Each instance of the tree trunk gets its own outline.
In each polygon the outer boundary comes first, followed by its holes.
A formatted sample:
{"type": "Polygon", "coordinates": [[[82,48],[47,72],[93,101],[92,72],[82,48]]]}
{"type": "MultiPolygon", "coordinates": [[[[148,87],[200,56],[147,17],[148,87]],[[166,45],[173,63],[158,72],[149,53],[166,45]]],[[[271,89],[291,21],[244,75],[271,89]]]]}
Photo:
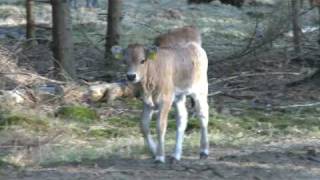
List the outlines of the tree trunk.
{"type": "Polygon", "coordinates": [[[301,9],[302,7],[303,9],[304,5],[305,0],[299,0],[300,6],[301,9]]]}
{"type": "Polygon", "coordinates": [[[295,52],[297,56],[300,56],[301,52],[301,40],[300,35],[299,18],[299,10],[298,1],[296,0],[291,0],[292,12],[292,17],[293,35],[293,40],[295,52]]]}
{"type": "Polygon", "coordinates": [[[106,55],[107,57],[110,52],[110,50],[112,46],[119,44],[120,34],[120,28],[121,16],[121,12],[122,0],[109,0],[108,7],[108,23],[106,39],[106,55]]]}
{"type": "Polygon", "coordinates": [[[318,10],[318,19],[319,27],[318,32],[319,30],[318,35],[318,43],[320,46],[320,3],[318,7],[317,6],[318,10]]]}
{"type": "Polygon", "coordinates": [[[34,1],[32,0],[26,0],[26,39],[31,39],[30,42],[30,44],[34,45],[36,42],[34,38],[35,38],[35,18],[33,12],[34,1]]]}
{"type": "Polygon", "coordinates": [[[52,8],[52,21],[53,27],[52,27],[53,55],[56,61],[55,64],[55,68],[56,76],[60,79],[76,79],[76,73],[73,52],[72,29],[71,19],[67,1],[65,0],[51,0],[52,8]]]}

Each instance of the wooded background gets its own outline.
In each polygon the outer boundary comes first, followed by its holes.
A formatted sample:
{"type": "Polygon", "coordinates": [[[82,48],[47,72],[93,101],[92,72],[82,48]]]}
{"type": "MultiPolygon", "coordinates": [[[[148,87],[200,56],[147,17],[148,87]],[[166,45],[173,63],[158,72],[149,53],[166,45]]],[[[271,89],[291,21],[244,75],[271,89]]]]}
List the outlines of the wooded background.
{"type": "MultiPolygon", "coordinates": [[[[319,91],[320,81],[320,0],[132,0],[128,1],[118,0],[0,0],[0,179],[16,179],[20,177],[32,179],[93,179],[109,177],[113,179],[169,179],[250,179],[317,179],[320,175],[320,123],[319,116],[320,95],[319,91]],[[203,46],[209,57],[208,79],[209,83],[210,123],[209,121],[210,142],[213,146],[212,155],[206,162],[201,162],[194,156],[198,150],[199,126],[190,103],[188,103],[190,119],[187,130],[185,147],[186,151],[181,164],[176,166],[154,166],[143,146],[143,142],[139,129],[139,119],[142,107],[139,91],[125,80],[126,66],[123,61],[114,59],[110,53],[110,48],[114,45],[126,46],[133,43],[152,44],[157,36],[169,30],[193,24],[201,31],[203,46]]],[[[168,146],[172,148],[175,129],[174,113],[169,115],[168,146]]],[[[155,123],[151,125],[154,131],[155,123]]]]}

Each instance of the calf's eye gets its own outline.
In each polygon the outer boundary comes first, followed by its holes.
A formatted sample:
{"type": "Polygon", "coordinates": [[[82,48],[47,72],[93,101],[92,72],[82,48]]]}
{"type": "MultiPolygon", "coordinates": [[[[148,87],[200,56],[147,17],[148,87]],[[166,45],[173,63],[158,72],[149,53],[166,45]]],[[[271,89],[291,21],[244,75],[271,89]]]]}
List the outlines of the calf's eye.
{"type": "Polygon", "coordinates": [[[139,63],[143,64],[147,61],[145,60],[143,60],[139,63]]]}

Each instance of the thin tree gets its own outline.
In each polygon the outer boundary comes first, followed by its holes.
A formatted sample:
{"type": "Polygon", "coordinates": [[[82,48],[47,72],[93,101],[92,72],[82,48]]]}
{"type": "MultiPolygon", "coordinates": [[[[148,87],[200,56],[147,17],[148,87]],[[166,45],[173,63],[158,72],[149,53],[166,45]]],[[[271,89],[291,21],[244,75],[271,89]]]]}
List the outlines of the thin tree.
{"type": "Polygon", "coordinates": [[[300,35],[299,18],[299,7],[298,0],[291,0],[291,4],[292,18],[292,23],[293,37],[294,49],[297,56],[300,56],[301,52],[301,39],[300,35]]]}
{"type": "MultiPolygon", "coordinates": [[[[312,82],[312,84],[320,86],[320,69],[318,66],[318,68],[314,73],[309,76],[306,77],[301,80],[295,81],[288,84],[286,85],[290,87],[293,86],[302,85],[300,84],[308,83],[312,82]]],[[[319,28],[320,26],[320,0],[309,0],[311,6],[317,6],[319,15],[319,28]]],[[[319,31],[318,43],[320,44],[320,28],[319,31]]],[[[296,46],[295,48],[297,48],[296,46]]]]}
{"type": "Polygon", "coordinates": [[[317,6],[318,12],[318,27],[319,25],[318,34],[318,43],[320,46],[320,0],[315,0],[314,3],[315,6],[317,6]]]}
{"type": "Polygon", "coordinates": [[[26,39],[30,39],[30,42],[33,46],[36,42],[34,38],[35,38],[35,18],[33,12],[34,0],[26,0],[26,39]]]}
{"type": "Polygon", "coordinates": [[[108,22],[106,40],[106,55],[108,55],[112,46],[119,44],[120,36],[120,31],[121,13],[122,0],[108,0],[108,19],[107,17],[108,22]]]}
{"type": "Polygon", "coordinates": [[[55,65],[55,71],[58,78],[62,79],[66,79],[69,77],[75,80],[76,76],[76,72],[73,53],[74,53],[72,37],[72,26],[71,22],[70,11],[66,0],[51,0],[52,10],[52,39],[53,43],[52,45],[53,55],[56,60],[55,65]]]}

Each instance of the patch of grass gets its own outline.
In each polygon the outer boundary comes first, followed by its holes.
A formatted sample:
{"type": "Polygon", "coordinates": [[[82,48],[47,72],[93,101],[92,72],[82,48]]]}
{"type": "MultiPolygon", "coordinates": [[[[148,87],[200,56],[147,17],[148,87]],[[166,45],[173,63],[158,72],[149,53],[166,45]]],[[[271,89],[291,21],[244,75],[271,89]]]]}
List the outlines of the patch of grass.
{"type": "Polygon", "coordinates": [[[128,107],[135,109],[142,109],[143,107],[143,102],[141,100],[133,98],[124,98],[124,100],[126,103],[128,107]]]}
{"type": "Polygon", "coordinates": [[[110,163],[110,158],[117,156],[120,156],[124,158],[129,157],[135,157],[145,155],[145,149],[143,145],[142,137],[128,137],[126,138],[119,138],[111,140],[96,141],[93,143],[68,145],[62,146],[56,146],[48,147],[45,153],[39,161],[39,165],[49,167],[55,166],[66,165],[76,165],[80,164],[83,165],[92,166],[99,165],[99,167],[109,167],[110,163]]]}
{"type": "Polygon", "coordinates": [[[40,164],[43,166],[57,166],[62,165],[71,164],[75,165],[80,163],[80,162],[85,165],[88,160],[97,159],[102,156],[101,149],[100,149],[96,147],[95,148],[91,147],[83,147],[73,146],[75,147],[70,147],[67,149],[64,147],[54,147],[50,152],[50,154],[48,154],[41,160],[40,164]]]}
{"type": "Polygon", "coordinates": [[[270,127],[274,128],[280,131],[284,131],[293,127],[296,127],[297,129],[306,130],[311,130],[315,128],[313,127],[320,127],[320,120],[317,116],[318,112],[318,110],[313,108],[309,108],[301,111],[297,113],[298,112],[275,112],[253,111],[248,111],[247,114],[243,114],[241,118],[254,120],[258,124],[270,124],[270,127]]]}
{"type": "Polygon", "coordinates": [[[113,126],[117,127],[121,127],[130,128],[139,126],[140,118],[141,117],[130,116],[132,117],[126,116],[122,116],[118,117],[112,117],[105,120],[105,122],[113,126]]]}
{"type": "Polygon", "coordinates": [[[118,138],[123,137],[129,135],[128,132],[128,130],[124,128],[111,128],[97,127],[93,127],[89,129],[88,135],[89,137],[102,138],[110,139],[111,138],[118,138]]]}
{"type": "MultiPolygon", "coordinates": [[[[12,167],[17,168],[17,166],[8,162],[7,162],[1,158],[0,159],[0,171],[1,169],[1,168],[8,167],[8,166],[12,167]]],[[[1,171],[0,174],[1,176],[1,171]]]]}
{"type": "Polygon", "coordinates": [[[42,119],[39,117],[23,115],[24,114],[5,114],[7,115],[2,115],[2,117],[0,119],[0,130],[10,127],[14,126],[18,126],[29,129],[37,131],[44,131],[49,128],[49,125],[47,121],[42,119]]]}
{"type": "Polygon", "coordinates": [[[6,165],[6,164],[1,158],[0,161],[0,168],[6,165]]]}
{"type": "Polygon", "coordinates": [[[87,123],[91,123],[95,121],[99,118],[95,110],[86,107],[80,106],[66,106],[59,108],[56,113],[56,116],[65,119],[70,119],[78,122],[87,123]]]}
{"type": "Polygon", "coordinates": [[[88,134],[86,134],[90,137],[99,138],[108,138],[106,139],[114,138],[118,138],[131,136],[135,136],[141,133],[139,129],[140,125],[140,118],[133,116],[132,117],[126,116],[120,116],[118,117],[113,117],[106,119],[98,125],[89,127],[88,134]]]}

